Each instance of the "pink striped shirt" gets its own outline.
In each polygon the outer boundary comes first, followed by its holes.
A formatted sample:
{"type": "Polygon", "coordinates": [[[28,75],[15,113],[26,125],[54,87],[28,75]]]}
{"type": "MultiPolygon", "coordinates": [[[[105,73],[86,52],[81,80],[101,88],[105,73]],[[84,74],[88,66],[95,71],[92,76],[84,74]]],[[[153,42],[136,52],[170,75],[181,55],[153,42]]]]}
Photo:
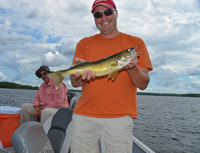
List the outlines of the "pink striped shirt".
{"type": "Polygon", "coordinates": [[[53,79],[51,79],[47,85],[44,83],[41,84],[39,89],[35,97],[33,102],[33,106],[39,105],[42,109],[49,108],[54,108],[69,107],[67,96],[67,92],[68,90],[65,84],[63,83],[62,82],[60,86],[56,91],[55,86],[55,84],[53,79]]]}

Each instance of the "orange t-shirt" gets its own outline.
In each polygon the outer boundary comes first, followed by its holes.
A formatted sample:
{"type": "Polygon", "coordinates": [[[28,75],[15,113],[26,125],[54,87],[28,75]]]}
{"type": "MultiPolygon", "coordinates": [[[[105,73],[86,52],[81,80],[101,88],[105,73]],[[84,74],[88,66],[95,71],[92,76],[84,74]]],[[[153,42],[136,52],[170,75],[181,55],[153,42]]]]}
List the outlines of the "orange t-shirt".
{"type": "MultiPolygon", "coordinates": [[[[137,105],[136,101],[137,89],[132,82],[125,68],[118,72],[117,78],[113,81],[106,76],[96,77],[95,79],[88,82],[82,87],[82,91],[81,96],[78,101],[75,108],[74,113],[76,114],[94,117],[101,118],[111,118],[127,116],[128,115],[134,118],[137,118],[137,105]]],[[[120,52],[129,48],[137,46],[137,52],[142,52],[139,56],[138,63],[137,63],[139,67],[145,67],[151,70],[153,69],[151,63],[147,49],[144,43],[140,38],[122,33],[120,33],[117,37],[109,39],[104,38],[99,34],[89,37],[84,38],[77,44],[76,51],[74,57],[77,57],[81,59],[84,59],[90,62],[95,61],[120,52]]],[[[75,60],[72,62],[75,63],[75,60]]]]}

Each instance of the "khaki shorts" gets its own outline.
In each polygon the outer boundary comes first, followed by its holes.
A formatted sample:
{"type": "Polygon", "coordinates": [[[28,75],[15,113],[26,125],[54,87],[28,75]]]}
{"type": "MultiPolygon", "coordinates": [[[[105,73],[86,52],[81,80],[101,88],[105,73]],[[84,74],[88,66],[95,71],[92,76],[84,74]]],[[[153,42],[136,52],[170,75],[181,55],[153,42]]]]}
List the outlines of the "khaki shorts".
{"type": "MultiPolygon", "coordinates": [[[[32,114],[34,113],[35,109],[33,106],[33,104],[29,103],[24,103],[21,108],[21,114],[20,121],[20,125],[24,124],[24,123],[32,120],[32,114]]],[[[57,108],[45,108],[47,109],[43,109],[41,113],[41,122],[42,124],[51,116],[55,114],[58,110],[57,108]]]]}
{"type": "Polygon", "coordinates": [[[101,149],[101,153],[132,153],[132,143],[133,137],[132,133],[133,127],[133,119],[129,116],[122,117],[118,118],[96,118],[73,114],[73,118],[72,121],[73,125],[72,140],[71,149],[72,153],[100,153],[100,147],[101,149]]]}

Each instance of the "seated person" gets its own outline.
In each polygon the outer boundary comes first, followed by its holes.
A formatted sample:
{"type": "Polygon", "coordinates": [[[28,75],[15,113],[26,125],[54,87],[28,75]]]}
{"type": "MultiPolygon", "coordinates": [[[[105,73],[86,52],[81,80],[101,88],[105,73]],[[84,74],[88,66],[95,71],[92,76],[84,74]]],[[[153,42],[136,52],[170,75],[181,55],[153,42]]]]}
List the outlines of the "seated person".
{"type": "Polygon", "coordinates": [[[35,73],[38,78],[43,78],[41,79],[45,82],[41,84],[37,93],[34,99],[33,104],[29,103],[26,103],[22,105],[21,112],[20,124],[22,125],[24,123],[33,119],[31,118],[36,118],[34,119],[40,118],[41,123],[43,124],[48,118],[56,113],[59,108],[64,107],[69,107],[67,96],[67,92],[68,90],[65,84],[63,82],[57,90],[55,87],[55,85],[54,80],[49,77],[48,74],[51,73],[51,72],[48,66],[41,66],[35,73]]]}

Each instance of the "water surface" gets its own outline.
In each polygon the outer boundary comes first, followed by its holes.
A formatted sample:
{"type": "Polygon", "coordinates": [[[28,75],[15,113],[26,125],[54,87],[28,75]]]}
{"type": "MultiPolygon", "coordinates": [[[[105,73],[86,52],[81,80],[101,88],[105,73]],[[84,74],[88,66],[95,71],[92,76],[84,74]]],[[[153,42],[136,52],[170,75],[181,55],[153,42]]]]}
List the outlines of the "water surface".
{"type": "MultiPolygon", "coordinates": [[[[134,118],[134,128],[133,132],[134,136],[144,143],[157,153],[200,153],[200,98],[180,97],[156,96],[146,96],[140,95],[137,97],[138,105],[138,118],[136,121],[134,118]]],[[[0,106],[8,106],[21,107],[23,103],[27,102],[32,103],[37,91],[33,90],[4,89],[0,88],[0,106]]],[[[77,93],[79,97],[81,93],[77,93]]]]}

